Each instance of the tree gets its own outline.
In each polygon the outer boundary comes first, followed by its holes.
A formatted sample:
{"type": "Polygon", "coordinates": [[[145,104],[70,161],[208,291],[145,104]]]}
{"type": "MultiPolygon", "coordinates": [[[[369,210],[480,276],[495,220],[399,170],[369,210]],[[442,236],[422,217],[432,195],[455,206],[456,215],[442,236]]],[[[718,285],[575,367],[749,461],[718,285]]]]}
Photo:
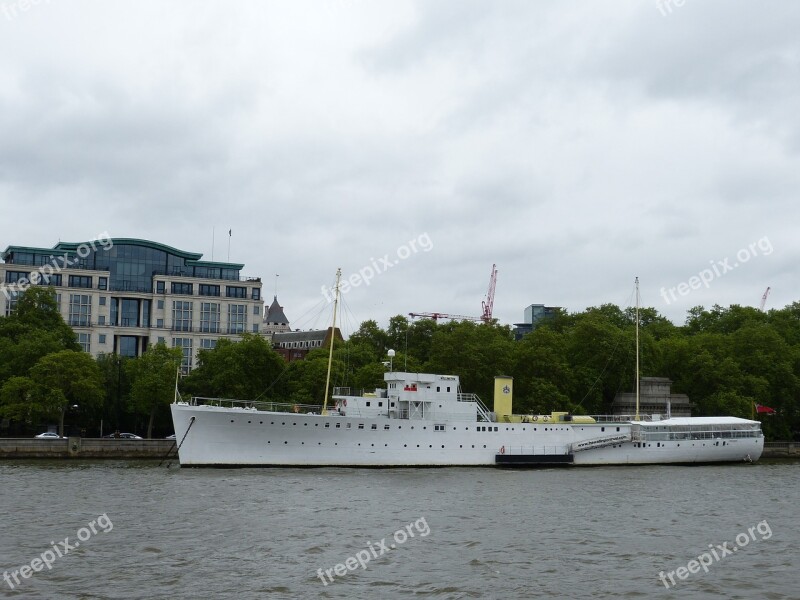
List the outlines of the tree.
{"type": "Polygon", "coordinates": [[[287,367],[282,357],[273,349],[268,341],[256,334],[244,333],[240,341],[234,342],[221,338],[214,349],[200,351],[198,358],[198,365],[184,381],[185,389],[191,393],[204,396],[250,400],[273,397],[281,389],[274,385],[287,367]]]}
{"type": "Polygon", "coordinates": [[[44,356],[30,371],[30,378],[34,383],[30,400],[32,404],[39,405],[34,409],[52,418],[59,417],[59,435],[64,436],[64,416],[69,406],[79,406],[84,410],[91,410],[101,405],[104,395],[101,385],[101,376],[98,366],[89,354],[67,350],[44,356]]]}
{"type": "Polygon", "coordinates": [[[15,310],[7,317],[0,318],[0,383],[14,376],[26,376],[34,365],[43,357],[49,354],[63,350],[81,351],[73,331],[63,320],[58,310],[54,291],[47,287],[31,287],[20,295],[15,310]]]}
{"type": "Polygon", "coordinates": [[[131,401],[135,411],[141,414],[148,415],[147,438],[151,438],[155,418],[158,411],[168,406],[173,399],[177,375],[182,359],[182,350],[178,348],[168,348],[163,342],[150,347],[142,356],[126,365],[129,374],[132,380],[131,401]]]}

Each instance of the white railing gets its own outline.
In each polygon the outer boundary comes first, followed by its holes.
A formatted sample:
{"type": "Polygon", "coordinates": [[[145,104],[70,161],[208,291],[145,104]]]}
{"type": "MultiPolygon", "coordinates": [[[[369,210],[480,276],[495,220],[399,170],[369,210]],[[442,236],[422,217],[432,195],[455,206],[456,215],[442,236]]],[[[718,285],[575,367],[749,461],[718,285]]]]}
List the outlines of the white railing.
{"type": "Polygon", "coordinates": [[[190,405],[197,406],[203,405],[245,410],[253,410],[275,412],[300,413],[320,413],[322,409],[322,405],[312,405],[306,404],[240,400],[220,398],[200,397],[192,397],[190,401],[190,405]]]}
{"type": "Polygon", "coordinates": [[[564,446],[511,446],[507,445],[502,447],[498,452],[499,454],[514,455],[565,455],[569,454],[569,449],[564,446]]]}

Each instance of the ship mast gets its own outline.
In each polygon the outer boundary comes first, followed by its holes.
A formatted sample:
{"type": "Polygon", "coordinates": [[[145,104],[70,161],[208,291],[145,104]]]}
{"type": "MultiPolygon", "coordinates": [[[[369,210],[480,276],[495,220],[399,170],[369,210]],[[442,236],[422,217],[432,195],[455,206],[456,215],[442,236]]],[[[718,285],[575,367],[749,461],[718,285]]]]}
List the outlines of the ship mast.
{"type": "Polygon", "coordinates": [[[322,415],[328,415],[327,408],[330,379],[334,344],[335,336],[336,320],[338,308],[340,288],[341,268],[337,268],[336,277],[333,317],[327,370],[325,393],[322,411],[322,415]]]}
{"type": "Polygon", "coordinates": [[[635,420],[640,421],[639,411],[640,403],[640,388],[639,365],[639,288],[639,281],[637,276],[635,279],[636,303],[636,376],[636,409],[635,420]]]}

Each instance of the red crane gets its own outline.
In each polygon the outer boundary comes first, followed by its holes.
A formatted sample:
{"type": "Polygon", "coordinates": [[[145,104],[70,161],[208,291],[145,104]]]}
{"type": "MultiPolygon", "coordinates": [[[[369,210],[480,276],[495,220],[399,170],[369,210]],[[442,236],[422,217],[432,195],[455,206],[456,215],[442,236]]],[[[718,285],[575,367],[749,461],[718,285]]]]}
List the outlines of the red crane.
{"type": "Polygon", "coordinates": [[[482,302],[482,315],[478,317],[458,315],[437,312],[409,313],[409,316],[414,317],[431,318],[436,322],[440,318],[455,320],[481,321],[488,323],[492,321],[492,315],[497,276],[497,272],[496,264],[493,264],[490,279],[489,286],[486,297],[482,302]]]}

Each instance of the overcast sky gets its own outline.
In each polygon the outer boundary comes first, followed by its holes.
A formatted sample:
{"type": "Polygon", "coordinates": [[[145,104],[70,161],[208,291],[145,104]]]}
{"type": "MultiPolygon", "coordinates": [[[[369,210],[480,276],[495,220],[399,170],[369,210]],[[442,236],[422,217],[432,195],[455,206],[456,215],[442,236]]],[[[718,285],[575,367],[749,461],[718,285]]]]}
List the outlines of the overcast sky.
{"type": "Polygon", "coordinates": [[[270,301],[278,274],[278,296],[294,327],[325,326],[312,318],[338,266],[348,276],[367,268],[384,271],[344,294],[353,327],[370,318],[385,326],[392,315],[426,310],[479,316],[493,262],[499,269],[494,315],[503,323],[521,322],[525,306],[536,302],[577,311],[602,303],[629,304],[635,276],[640,277],[643,302],[680,324],[692,305],[758,305],[767,286],[773,288],[766,307],[779,308],[798,299],[800,147],[800,3],[686,0],[681,7],[667,0],[599,1],[255,2],[47,1],[0,0],[0,247],[86,241],[101,233],[154,240],[211,257],[215,229],[214,259],[227,260],[228,230],[232,229],[230,261],[245,263],[244,275],[261,276],[270,301]]]}

